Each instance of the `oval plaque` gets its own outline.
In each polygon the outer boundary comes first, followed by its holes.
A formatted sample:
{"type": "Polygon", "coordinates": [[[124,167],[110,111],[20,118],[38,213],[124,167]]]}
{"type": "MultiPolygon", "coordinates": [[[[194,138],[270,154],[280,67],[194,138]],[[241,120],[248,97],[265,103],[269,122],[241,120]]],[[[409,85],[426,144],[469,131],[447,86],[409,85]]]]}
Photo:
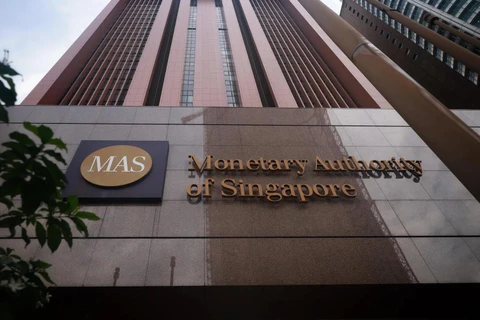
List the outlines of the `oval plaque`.
{"type": "Polygon", "coordinates": [[[83,178],[93,184],[106,187],[115,187],[127,185],[137,181],[146,176],[150,171],[152,167],[152,159],[149,153],[142,149],[134,146],[122,145],[118,145],[100,149],[87,156],[83,161],[80,168],[83,178]]]}

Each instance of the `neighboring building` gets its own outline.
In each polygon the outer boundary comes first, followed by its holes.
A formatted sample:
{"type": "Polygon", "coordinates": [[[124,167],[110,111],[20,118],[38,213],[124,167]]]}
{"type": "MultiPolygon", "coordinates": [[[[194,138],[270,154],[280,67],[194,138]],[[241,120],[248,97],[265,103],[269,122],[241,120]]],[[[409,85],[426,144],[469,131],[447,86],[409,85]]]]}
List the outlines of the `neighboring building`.
{"type": "Polygon", "coordinates": [[[230,1],[212,0],[113,0],[22,103],[28,105],[37,104],[66,105],[197,106],[335,108],[367,108],[390,107],[384,100],[374,100],[378,93],[347,59],[338,56],[339,49],[324,40],[314,21],[304,16],[305,9],[295,1],[257,0],[253,1],[237,0],[230,1]]]}
{"type": "MultiPolygon", "coordinates": [[[[411,30],[406,26],[391,18],[384,12],[375,6],[376,1],[358,0],[344,0],[340,15],[413,78],[449,108],[454,109],[480,109],[480,103],[477,97],[480,96],[479,78],[477,73],[465,67],[464,63],[455,59],[411,30]]],[[[437,32],[458,45],[464,47],[478,55],[480,54],[480,2],[476,0],[454,0],[450,1],[428,0],[379,0],[384,4],[417,22],[437,32]]]]}
{"type": "MultiPolygon", "coordinates": [[[[264,318],[268,319],[446,317],[457,318],[476,310],[475,292],[480,281],[480,204],[476,199],[335,44],[297,0],[113,0],[22,103],[10,109],[10,125],[0,125],[0,143],[8,139],[8,133],[19,128],[24,121],[48,124],[68,145],[67,165],[60,165],[67,173],[70,193],[79,195],[86,211],[96,212],[102,221],[88,221],[90,238],[75,237],[72,250],[64,241],[53,255],[34,238],[26,249],[22,238],[7,239],[8,233],[1,233],[0,244],[14,248],[21,255],[51,262],[50,274],[59,287],[52,288],[51,319],[183,319],[264,318]],[[191,154],[202,161],[210,154],[215,169],[203,174],[191,169],[191,154]],[[211,198],[191,195],[209,187],[211,198]],[[148,165],[127,165],[146,158],[151,155],[148,165]],[[118,151],[104,150],[107,145],[118,151]]],[[[457,110],[453,112],[480,134],[480,110],[457,110]]],[[[430,130],[440,130],[433,119],[423,119],[430,130]]]]}

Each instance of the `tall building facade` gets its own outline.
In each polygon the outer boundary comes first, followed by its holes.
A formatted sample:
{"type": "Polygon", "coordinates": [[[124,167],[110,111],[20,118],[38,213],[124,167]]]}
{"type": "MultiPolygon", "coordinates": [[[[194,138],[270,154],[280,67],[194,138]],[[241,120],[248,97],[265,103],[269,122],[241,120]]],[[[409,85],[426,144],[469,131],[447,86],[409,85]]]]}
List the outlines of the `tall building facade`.
{"type": "MultiPolygon", "coordinates": [[[[21,237],[11,238],[0,228],[0,245],[14,248],[21,257],[40,259],[52,264],[49,273],[56,283],[51,304],[43,310],[51,319],[264,318],[337,318],[466,317],[477,312],[475,296],[480,280],[480,204],[476,193],[465,186],[431,149],[432,141],[423,140],[383,97],[323,30],[299,0],[113,0],[21,104],[9,109],[10,125],[0,124],[0,142],[7,141],[9,132],[21,129],[23,121],[46,124],[67,144],[66,164],[58,164],[68,177],[68,189],[79,197],[84,211],[94,212],[103,220],[87,222],[90,237],[84,238],[76,233],[72,250],[64,241],[54,255],[34,238],[27,248],[21,237]]],[[[480,110],[453,110],[460,120],[473,129],[467,132],[480,134],[480,110]]],[[[424,118],[425,126],[435,132],[449,129],[435,125],[437,118],[424,118]]],[[[470,175],[479,176],[475,166],[470,175]]]]}
{"type": "Polygon", "coordinates": [[[459,0],[452,1],[396,0],[344,0],[341,12],[341,16],[418,82],[448,107],[452,109],[480,109],[479,103],[475,97],[480,94],[478,72],[470,69],[461,61],[427,40],[419,34],[411,30],[408,26],[397,21],[388,15],[381,6],[385,5],[409,18],[412,22],[421,24],[425,27],[436,32],[452,42],[450,45],[460,46],[480,56],[480,2],[473,0],[469,1],[459,0]]]}
{"type": "Polygon", "coordinates": [[[338,57],[338,47],[326,41],[314,22],[305,16],[305,10],[296,1],[192,0],[113,0],[25,100],[22,104],[140,106],[216,106],[249,107],[348,108],[375,108],[388,105],[383,101],[376,101],[377,92],[352,64],[338,57]]]}

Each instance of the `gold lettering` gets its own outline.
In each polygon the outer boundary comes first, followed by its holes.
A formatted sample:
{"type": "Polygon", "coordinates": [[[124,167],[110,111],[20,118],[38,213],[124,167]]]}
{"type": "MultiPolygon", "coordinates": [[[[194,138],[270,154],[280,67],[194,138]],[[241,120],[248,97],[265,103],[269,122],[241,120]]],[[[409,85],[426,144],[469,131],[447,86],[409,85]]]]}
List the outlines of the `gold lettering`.
{"type": "Polygon", "coordinates": [[[413,160],[407,160],[411,165],[417,169],[415,172],[417,176],[422,176],[423,174],[423,170],[421,164],[422,161],[418,160],[417,161],[413,160]]]}
{"type": "Polygon", "coordinates": [[[319,184],[315,184],[313,188],[314,193],[320,197],[325,197],[327,196],[329,192],[327,187],[325,185],[319,184]],[[323,194],[321,194],[318,188],[322,188],[323,192],[323,194]]]}
{"type": "MultiPolygon", "coordinates": [[[[298,175],[301,176],[304,174],[306,166],[307,160],[302,160],[294,159],[293,161],[297,166],[297,167],[301,169],[298,171],[297,172],[298,175]]],[[[289,161],[291,161],[290,159],[289,161]]]]}
{"type": "Polygon", "coordinates": [[[279,160],[270,160],[269,163],[269,170],[271,171],[275,171],[282,170],[281,163],[279,160]]]}
{"type": "Polygon", "coordinates": [[[204,170],[205,171],[213,171],[212,166],[212,158],[214,158],[210,155],[206,155],[204,161],[201,166],[200,163],[195,155],[189,155],[190,160],[191,158],[190,164],[189,171],[196,171],[200,173],[198,174],[202,174],[204,170]]]}
{"type": "Polygon", "coordinates": [[[203,183],[204,191],[204,197],[210,198],[212,196],[211,191],[210,185],[211,187],[214,183],[214,179],[210,178],[208,178],[207,180],[206,178],[204,185],[203,183]]]}
{"type": "Polygon", "coordinates": [[[238,159],[231,159],[230,161],[229,159],[230,165],[229,171],[243,171],[245,170],[243,165],[243,161],[238,159]],[[235,165],[237,164],[238,166],[235,165]]]}
{"type": "Polygon", "coordinates": [[[353,171],[355,171],[355,165],[352,165],[352,164],[348,158],[344,157],[343,156],[343,160],[345,164],[347,169],[353,171]]]}
{"type": "Polygon", "coordinates": [[[220,171],[224,171],[230,168],[229,167],[228,161],[222,160],[224,159],[219,159],[214,162],[214,166],[216,170],[220,171]]]}
{"type": "Polygon", "coordinates": [[[384,165],[388,171],[392,171],[393,170],[391,166],[390,165],[391,161],[383,160],[379,161],[384,164],[384,165]]]}
{"type": "Polygon", "coordinates": [[[187,187],[187,195],[191,197],[197,197],[201,196],[201,193],[202,191],[198,184],[192,184],[187,187]],[[196,190],[193,190],[194,189],[196,190]]]}
{"type": "Polygon", "coordinates": [[[355,189],[352,185],[348,184],[344,184],[341,189],[344,195],[349,198],[353,198],[357,196],[357,193],[355,189]]]}
{"type": "Polygon", "coordinates": [[[369,168],[366,162],[362,160],[358,160],[353,156],[348,157],[352,160],[354,165],[356,169],[356,171],[362,171],[369,170],[369,168]],[[360,164],[362,164],[364,168],[362,169],[360,166],[360,164]]]}
{"type": "Polygon", "coordinates": [[[247,184],[248,192],[247,196],[250,197],[264,197],[262,185],[258,184],[247,184]],[[255,194],[254,189],[255,187],[257,191],[255,194]]]}
{"type": "Polygon", "coordinates": [[[271,202],[278,202],[282,200],[282,196],[281,193],[276,192],[278,189],[278,185],[276,184],[267,184],[266,188],[266,192],[267,200],[271,202]]]}
{"type": "Polygon", "coordinates": [[[299,200],[299,202],[304,203],[309,201],[305,199],[307,198],[313,195],[313,191],[311,187],[311,186],[304,184],[297,184],[296,186],[298,194],[299,200]],[[306,189],[307,193],[304,192],[304,188],[306,189]]]}
{"type": "Polygon", "coordinates": [[[222,189],[221,193],[223,197],[235,197],[237,194],[237,190],[235,186],[235,180],[233,179],[223,179],[221,183],[222,189]],[[229,190],[229,192],[224,192],[227,190],[229,190]]]}
{"type": "Polygon", "coordinates": [[[247,161],[246,166],[250,171],[258,171],[260,167],[259,161],[251,159],[247,161]]]}
{"type": "Polygon", "coordinates": [[[260,156],[259,160],[261,168],[263,171],[267,171],[269,170],[267,166],[266,165],[265,161],[262,156],[261,158],[260,156]]]}
{"type": "Polygon", "coordinates": [[[377,160],[372,160],[369,165],[371,169],[375,170],[376,171],[381,171],[385,170],[385,165],[381,162],[377,160]]]}
{"type": "Polygon", "coordinates": [[[334,171],[345,171],[344,167],[342,166],[341,161],[337,160],[331,161],[333,160],[327,160],[327,162],[330,166],[330,169],[334,171]],[[337,167],[334,166],[334,164],[336,161],[337,167]]]}
{"type": "Polygon", "coordinates": [[[282,191],[281,192],[284,197],[297,197],[297,195],[295,191],[294,186],[291,184],[283,184],[281,187],[282,191]]]}
{"type": "Polygon", "coordinates": [[[325,171],[329,171],[330,169],[326,163],[320,158],[317,155],[316,160],[316,162],[314,171],[320,171],[324,170],[325,171]]]}
{"type": "Polygon", "coordinates": [[[339,196],[337,193],[337,189],[340,189],[340,186],[337,184],[329,184],[326,186],[330,189],[331,193],[331,197],[336,198],[340,197],[339,196]]]}
{"type": "Polygon", "coordinates": [[[285,160],[282,160],[284,168],[283,170],[286,171],[291,171],[290,165],[290,161],[292,160],[283,159],[285,160]]]}

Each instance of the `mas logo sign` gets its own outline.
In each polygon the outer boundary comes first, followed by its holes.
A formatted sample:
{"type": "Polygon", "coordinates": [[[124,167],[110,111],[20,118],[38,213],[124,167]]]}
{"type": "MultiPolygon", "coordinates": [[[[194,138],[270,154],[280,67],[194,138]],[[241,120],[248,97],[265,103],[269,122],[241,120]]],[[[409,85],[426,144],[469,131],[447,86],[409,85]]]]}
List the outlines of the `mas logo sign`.
{"type": "Polygon", "coordinates": [[[103,199],[108,200],[162,200],[169,146],[167,141],[82,141],[78,148],[66,173],[68,184],[64,192],[64,196],[77,195],[80,199],[93,200],[103,199]]]}
{"type": "Polygon", "coordinates": [[[152,159],[149,153],[142,149],[134,146],[122,145],[118,145],[100,149],[87,156],[81,165],[81,173],[84,179],[97,186],[112,187],[128,185],[141,179],[149,173],[152,167],[152,159]]]}

